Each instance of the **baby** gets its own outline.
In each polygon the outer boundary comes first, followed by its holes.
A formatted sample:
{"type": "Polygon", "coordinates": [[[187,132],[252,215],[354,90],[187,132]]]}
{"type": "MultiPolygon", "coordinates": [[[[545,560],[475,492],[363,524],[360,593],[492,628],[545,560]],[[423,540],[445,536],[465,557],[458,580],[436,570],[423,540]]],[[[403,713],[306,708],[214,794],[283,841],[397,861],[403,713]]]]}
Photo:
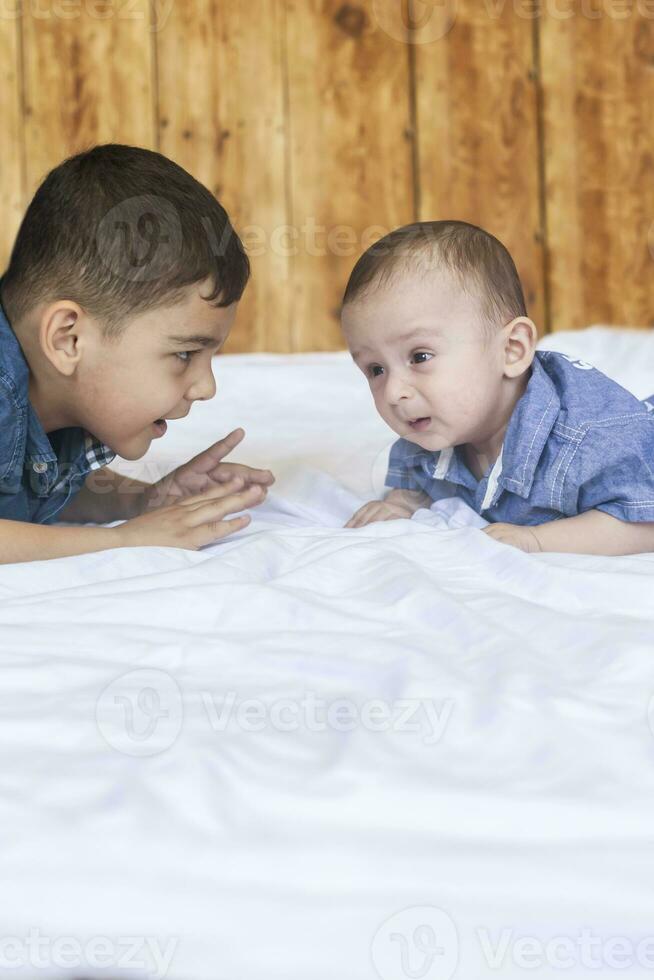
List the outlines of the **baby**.
{"type": "Polygon", "coordinates": [[[343,330],[354,361],[367,377],[378,413],[400,437],[391,448],[386,484],[391,492],[359,509],[346,526],[359,527],[375,521],[407,518],[441,498],[458,496],[491,523],[483,531],[497,540],[528,552],[549,551],[613,555],[654,552],[654,414],[649,406],[585,362],[557,353],[536,351],[537,328],[527,314],[522,287],[510,254],[496,238],[474,225],[456,221],[422,222],[395,230],[364,253],[355,266],[345,292],[342,315],[343,330]]]}
{"type": "Polygon", "coordinates": [[[133,461],[145,455],[153,440],[165,435],[168,420],[185,418],[195,402],[211,399],[216,391],[211,360],[227,339],[249,276],[249,261],[224,209],[212,194],[181,167],[158,153],[136,147],[107,144],[69,158],[48,174],[27,209],[0,285],[0,563],[68,556],[118,547],[151,545],[196,549],[247,525],[249,515],[230,516],[261,503],[274,479],[271,473],[221,461],[245,435],[239,428],[153,484],[127,479],[106,466],[117,456],[133,461]],[[105,524],[123,520],[117,527],[83,527],[83,523],[105,524]],[[53,526],[60,519],[77,527],[53,526]]]}

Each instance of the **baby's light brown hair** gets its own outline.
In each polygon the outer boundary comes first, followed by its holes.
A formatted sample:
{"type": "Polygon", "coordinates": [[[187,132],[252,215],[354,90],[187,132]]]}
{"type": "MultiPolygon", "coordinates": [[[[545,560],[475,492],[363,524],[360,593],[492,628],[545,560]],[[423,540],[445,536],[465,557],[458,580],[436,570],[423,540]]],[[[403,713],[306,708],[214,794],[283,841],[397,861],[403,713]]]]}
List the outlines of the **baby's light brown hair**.
{"type": "Polygon", "coordinates": [[[407,272],[427,275],[436,269],[444,268],[454,274],[463,288],[480,300],[483,319],[490,332],[517,317],[527,315],[523,290],[514,262],[505,246],[494,236],[475,225],[460,221],[445,220],[415,223],[396,229],[374,244],[359,258],[350,276],[343,299],[343,305],[350,303],[376,287],[390,283],[407,272]]]}

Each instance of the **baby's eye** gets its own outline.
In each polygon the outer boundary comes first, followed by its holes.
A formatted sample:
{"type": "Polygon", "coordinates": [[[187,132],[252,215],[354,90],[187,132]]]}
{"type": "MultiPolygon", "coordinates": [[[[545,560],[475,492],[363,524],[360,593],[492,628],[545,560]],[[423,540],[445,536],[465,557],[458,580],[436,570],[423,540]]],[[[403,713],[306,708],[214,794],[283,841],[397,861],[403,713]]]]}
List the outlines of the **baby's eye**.
{"type": "Polygon", "coordinates": [[[423,351],[417,351],[412,356],[412,360],[416,363],[422,364],[423,363],[427,363],[433,356],[433,354],[423,351]]]}
{"type": "Polygon", "coordinates": [[[383,372],[383,368],[379,365],[369,365],[368,372],[371,377],[379,377],[383,372]]]}
{"type": "Polygon", "coordinates": [[[191,351],[184,351],[178,352],[174,355],[184,363],[189,363],[193,356],[200,352],[197,350],[193,350],[191,351]]]}

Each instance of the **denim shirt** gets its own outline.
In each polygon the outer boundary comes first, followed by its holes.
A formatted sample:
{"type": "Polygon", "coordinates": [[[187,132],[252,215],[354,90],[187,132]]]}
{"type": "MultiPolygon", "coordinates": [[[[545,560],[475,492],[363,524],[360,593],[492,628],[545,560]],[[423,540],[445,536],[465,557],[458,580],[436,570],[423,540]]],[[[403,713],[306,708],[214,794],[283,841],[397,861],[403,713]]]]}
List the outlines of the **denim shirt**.
{"type": "Polygon", "coordinates": [[[462,445],[432,453],[402,438],[392,445],[386,483],[388,487],[424,491],[433,501],[457,495],[489,522],[534,525],[596,509],[628,522],[654,522],[654,396],[643,402],[589,364],[553,351],[536,351],[527,387],[511,415],[498,459],[480,481],[467,467],[462,445]]]}
{"type": "Polygon", "coordinates": [[[28,397],[29,368],[21,347],[0,303],[0,518],[43,524],[52,523],[58,514],[81,489],[89,472],[109,463],[117,454],[82,428],[72,427],[57,430],[47,435],[28,397]]]}

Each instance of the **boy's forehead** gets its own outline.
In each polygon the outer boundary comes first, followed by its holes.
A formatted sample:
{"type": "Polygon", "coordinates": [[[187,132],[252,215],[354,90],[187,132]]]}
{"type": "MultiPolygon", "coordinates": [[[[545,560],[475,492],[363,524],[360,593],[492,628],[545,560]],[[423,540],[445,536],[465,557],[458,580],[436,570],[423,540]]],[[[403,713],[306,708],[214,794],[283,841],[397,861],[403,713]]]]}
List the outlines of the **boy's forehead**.
{"type": "Polygon", "coordinates": [[[139,322],[137,330],[130,331],[131,335],[149,336],[158,343],[165,341],[208,346],[218,344],[224,340],[233,323],[238,304],[235,303],[227,307],[216,307],[215,301],[209,302],[197,291],[192,295],[187,295],[180,301],[168,304],[147,312],[136,318],[139,322]]]}

